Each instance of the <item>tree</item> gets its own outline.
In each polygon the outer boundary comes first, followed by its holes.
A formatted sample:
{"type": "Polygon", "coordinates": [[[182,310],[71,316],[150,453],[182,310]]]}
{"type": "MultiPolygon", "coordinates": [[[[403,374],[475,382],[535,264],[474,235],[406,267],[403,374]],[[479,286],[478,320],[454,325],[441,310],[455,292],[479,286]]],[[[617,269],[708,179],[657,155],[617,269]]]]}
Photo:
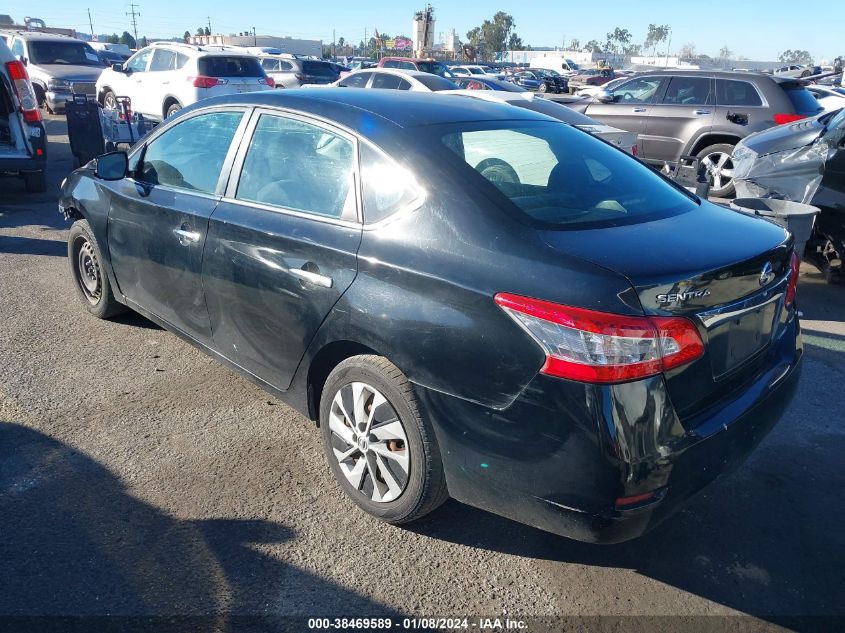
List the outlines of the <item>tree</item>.
{"type": "Polygon", "coordinates": [[[638,44],[631,44],[623,48],[623,52],[626,57],[630,57],[639,56],[642,54],[641,46],[638,44]]]}
{"type": "Polygon", "coordinates": [[[206,36],[210,36],[211,34],[210,28],[206,26],[204,29],[204,35],[206,36]]]}
{"type": "Polygon", "coordinates": [[[731,58],[734,52],[726,45],[719,49],[719,58],[725,60],[731,58]]]}
{"type": "Polygon", "coordinates": [[[132,35],[128,31],[124,31],[120,37],[118,43],[127,45],[131,49],[136,49],[136,42],[132,35]]]}
{"type": "Polygon", "coordinates": [[[184,42],[188,43],[190,39],[191,35],[190,31],[186,30],[183,37],[184,42]]]}
{"type": "Polygon", "coordinates": [[[569,46],[569,50],[577,51],[580,50],[580,40],[577,38],[573,38],[570,42],[569,46]]]}
{"type": "Polygon", "coordinates": [[[792,64],[811,65],[813,62],[813,58],[808,51],[795,49],[797,50],[788,49],[779,55],[778,59],[781,63],[792,64]]]}
{"type": "Polygon", "coordinates": [[[671,30],[669,25],[661,25],[649,24],[646,39],[644,45],[645,49],[652,48],[652,56],[656,56],[656,49],[659,44],[667,40],[671,30]]]}
{"type": "Polygon", "coordinates": [[[691,60],[696,58],[696,45],[690,42],[683,45],[680,49],[679,54],[679,58],[686,60],[691,60]]]}
{"type": "Polygon", "coordinates": [[[120,39],[118,35],[116,33],[107,37],[107,43],[116,44],[120,43],[120,39]]]}
{"type": "Polygon", "coordinates": [[[340,48],[344,48],[345,44],[345,39],[344,37],[340,37],[337,41],[337,47],[340,48]]]}
{"type": "Polygon", "coordinates": [[[515,33],[511,33],[509,39],[507,43],[507,50],[518,51],[525,50],[525,46],[524,46],[521,38],[515,33]]]}
{"type": "Polygon", "coordinates": [[[469,42],[479,53],[482,58],[489,59],[494,58],[494,53],[505,50],[507,45],[511,42],[511,37],[514,33],[515,24],[512,16],[504,12],[500,11],[494,15],[492,20],[485,20],[482,25],[467,32],[467,38],[469,42]]]}
{"type": "Polygon", "coordinates": [[[205,33],[205,28],[203,27],[199,27],[198,29],[197,27],[196,34],[198,36],[203,36],[205,33]]]}
{"type": "Polygon", "coordinates": [[[600,44],[597,40],[593,39],[593,40],[588,41],[583,50],[587,52],[594,53],[601,53],[603,52],[602,48],[600,44]]]}
{"type": "Polygon", "coordinates": [[[619,54],[620,51],[624,51],[627,46],[629,45],[632,38],[631,33],[626,29],[616,27],[613,32],[608,32],[606,35],[606,45],[605,50],[608,52],[612,51],[615,54],[619,54]]]}

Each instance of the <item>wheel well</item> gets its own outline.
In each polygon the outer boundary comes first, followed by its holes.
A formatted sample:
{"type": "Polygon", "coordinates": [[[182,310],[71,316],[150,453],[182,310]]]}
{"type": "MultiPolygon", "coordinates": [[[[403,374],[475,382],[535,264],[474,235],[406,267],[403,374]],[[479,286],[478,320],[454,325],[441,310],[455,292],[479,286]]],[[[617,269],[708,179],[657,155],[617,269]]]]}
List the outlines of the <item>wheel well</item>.
{"type": "Polygon", "coordinates": [[[310,418],[319,423],[319,406],[323,388],[330,373],[338,364],[350,357],[365,354],[379,354],[376,351],[364,345],[351,341],[336,341],[322,347],[312,360],[308,369],[307,388],[308,410],[310,418]]]}
{"type": "Polygon", "coordinates": [[[80,220],[85,219],[84,215],[80,211],[74,207],[69,207],[64,209],[64,212],[67,217],[74,220],[80,220]]]}
{"type": "Polygon", "coordinates": [[[162,118],[165,118],[167,116],[167,112],[170,106],[175,104],[179,104],[179,100],[172,96],[165,98],[163,106],[162,114],[162,118]]]}
{"type": "Polygon", "coordinates": [[[741,140],[737,136],[713,134],[704,136],[697,140],[690,152],[687,153],[690,155],[695,156],[706,147],[717,144],[726,144],[735,145],[741,140]]]}
{"type": "Polygon", "coordinates": [[[39,106],[45,101],[46,97],[46,93],[44,89],[40,84],[33,82],[33,89],[35,93],[37,102],[39,106]]]}

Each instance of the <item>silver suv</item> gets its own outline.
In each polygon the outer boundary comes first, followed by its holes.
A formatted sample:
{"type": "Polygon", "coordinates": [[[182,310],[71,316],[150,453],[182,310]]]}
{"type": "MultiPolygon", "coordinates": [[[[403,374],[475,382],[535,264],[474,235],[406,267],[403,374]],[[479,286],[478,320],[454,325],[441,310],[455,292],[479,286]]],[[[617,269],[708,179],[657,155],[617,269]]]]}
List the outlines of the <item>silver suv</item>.
{"type": "Polygon", "coordinates": [[[800,80],[751,72],[656,70],[634,76],[610,90],[600,92],[594,99],[575,105],[576,109],[606,124],[638,134],[638,156],[650,163],[676,162],[683,156],[696,156],[706,168],[712,196],[727,197],[734,194],[732,152],[735,145],[743,138],[755,132],[817,114],[823,109],[800,80]]]}
{"type": "Polygon", "coordinates": [[[338,80],[340,75],[336,66],[327,61],[305,58],[299,58],[293,55],[285,54],[260,56],[262,66],[267,75],[274,80],[276,88],[296,88],[310,84],[329,84],[338,80]]]}
{"type": "Polygon", "coordinates": [[[44,107],[51,113],[64,111],[66,100],[72,100],[74,94],[85,94],[90,99],[95,99],[95,84],[104,67],[96,51],[85,42],[61,35],[28,31],[21,31],[12,33],[10,47],[12,52],[26,67],[40,105],[44,107]]]}

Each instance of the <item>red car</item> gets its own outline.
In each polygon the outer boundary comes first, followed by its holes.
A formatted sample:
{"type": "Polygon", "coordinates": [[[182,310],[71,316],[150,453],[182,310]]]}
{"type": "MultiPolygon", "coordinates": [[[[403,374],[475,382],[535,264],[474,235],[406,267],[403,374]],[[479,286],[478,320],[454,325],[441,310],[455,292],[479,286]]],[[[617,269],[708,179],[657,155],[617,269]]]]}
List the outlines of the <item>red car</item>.
{"type": "Polygon", "coordinates": [[[591,86],[600,86],[616,78],[617,75],[612,68],[596,68],[581,71],[575,75],[569,77],[569,91],[573,94],[584,87],[591,86]]]}

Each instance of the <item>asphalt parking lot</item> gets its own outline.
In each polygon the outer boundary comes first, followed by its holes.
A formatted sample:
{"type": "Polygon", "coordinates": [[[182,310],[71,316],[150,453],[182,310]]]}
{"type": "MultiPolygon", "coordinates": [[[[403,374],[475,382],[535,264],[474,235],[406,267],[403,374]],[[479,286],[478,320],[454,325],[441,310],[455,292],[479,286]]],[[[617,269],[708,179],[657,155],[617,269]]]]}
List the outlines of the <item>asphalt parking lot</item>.
{"type": "Polygon", "coordinates": [[[685,616],[651,622],[672,631],[697,616],[755,616],[728,622],[730,627],[830,629],[818,616],[845,616],[845,503],[845,468],[845,288],[825,285],[814,267],[803,265],[798,297],[804,316],[806,355],[799,393],[780,423],[740,470],[719,480],[674,518],[637,542],[603,547],[579,544],[452,502],[406,530],[381,524],[347,502],[331,478],[314,424],[179,339],[137,315],[106,322],[89,317],[77,303],[66,262],[67,224],[56,208],[58,185],[72,167],[63,117],[47,117],[51,165],[49,193],[29,196],[17,180],[0,180],[0,559],[0,616],[62,615],[207,616],[221,630],[235,616],[583,616],[685,616]]]}

